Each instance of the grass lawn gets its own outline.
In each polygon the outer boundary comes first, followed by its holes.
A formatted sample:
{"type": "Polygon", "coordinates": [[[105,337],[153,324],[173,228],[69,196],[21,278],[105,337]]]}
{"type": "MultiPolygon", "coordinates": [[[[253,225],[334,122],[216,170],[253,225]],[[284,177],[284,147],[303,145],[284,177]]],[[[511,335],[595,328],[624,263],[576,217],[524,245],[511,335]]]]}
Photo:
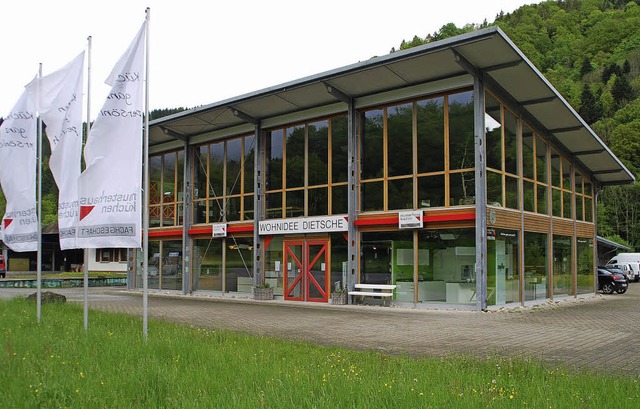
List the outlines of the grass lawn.
{"type": "Polygon", "coordinates": [[[517,359],[494,359],[483,361],[460,356],[438,359],[392,356],[377,352],[362,352],[175,324],[150,320],[148,341],[143,340],[141,318],[90,310],[89,331],[83,329],[82,304],[43,305],[41,324],[36,324],[34,304],[22,299],[0,300],[0,406],[8,408],[99,408],[161,408],[448,408],[637,408],[640,404],[640,379],[636,377],[615,377],[604,374],[577,373],[560,368],[546,368],[538,363],[517,359]]]}

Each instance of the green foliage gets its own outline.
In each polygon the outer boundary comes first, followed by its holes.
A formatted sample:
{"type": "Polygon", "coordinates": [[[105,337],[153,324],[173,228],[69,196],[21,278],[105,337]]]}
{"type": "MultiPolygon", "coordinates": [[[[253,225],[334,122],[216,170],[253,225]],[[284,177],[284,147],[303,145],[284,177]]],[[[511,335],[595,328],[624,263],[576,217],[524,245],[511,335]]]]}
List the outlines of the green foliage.
{"type": "Polygon", "coordinates": [[[143,339],[140,317],[90,311],[88,330],[83,329],[82,305],[75,303],[43,305],[42,322],[36,323],[35,305],[23,299],[0,300],[0,394],[3,408],[262,408],[298,407],[303,408],[547,408],[577,408],[633,407],[638,398],[637,378],[580,372],[561,367],[547,367],[534,358],[507,358],[491,357],[483,360],[462,356],[423,358],[411,356],[394,356],[374,351],[359,351],[249,335],[209,328],[199,328],[150,320],[148,340],[143,339]]]}
{"type": "MultiPolygon", "coordinates": [[[[640,170],[638,163],[640,155],[640,40],[640,7],[635,1],[615,0],[557,0],[522,6],[511,13],[500,12],[493,24],[500,27],[541,71],[621,160],[638,178],[640,170]]],[[[618,235],[632,247],[640,247],[640,221],[636,215],[640,210],[636,204],[640,201],[636,186],[606,187],[598,199],[598,233],[608,237],[618,235]]],[[[468,24],[461,29],[450,23],[442,26],[439,31],[428,36],[423,40],[416,37],[410,42],[402,42],[405,48],[459,34],[467,29],[480,26],[468,24]]]]}

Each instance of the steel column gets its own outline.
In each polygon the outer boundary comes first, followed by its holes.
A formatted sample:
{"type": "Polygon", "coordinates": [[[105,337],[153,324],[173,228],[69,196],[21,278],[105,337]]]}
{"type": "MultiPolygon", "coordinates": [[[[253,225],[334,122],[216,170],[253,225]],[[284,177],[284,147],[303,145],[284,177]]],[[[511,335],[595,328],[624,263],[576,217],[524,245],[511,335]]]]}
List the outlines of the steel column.
{"type": "Polygon", "coordinates": [[[476,304],[478,311],[486,310],[487,306],[487,211],[486,201],[487,199],[486,188],[486,144],[484,110],[485,100],[483,79],[481,73],[477,73],[474,77],[474,113],[475,151],[475,187],[476,201],[475,208],[476,262],[475,270],[476,278],[476,304]]]}
{"type": "Polygon", "coordinates": [[[255,287],[262,283],[262,261],[264,252],[263,243],[259,233],[259,222],[264,218],[263,209],[264,198],[263,194],[264,188],[263,184],[265,149],[265,135],[263,134],[260,121],[256,121],[255,126],[255,141],[254,164],[254,222],[253,237],[254,243],[253,258],[253,286],[255,287]]]}
{"type": "Polygon", "coordinates": [[[182,261],[183,271],[182,288],[183,294],[188,294],[192,292],[191,267],[191,239],[187,231],[191,228],[193,222],[192,211],[192,189],[191,182],[193,179],[193,162],[194,149],[191,148],[188,139],[184,141],[183,188],[183,208],[182,215],[183,219],[182,226],[182,261]]]}

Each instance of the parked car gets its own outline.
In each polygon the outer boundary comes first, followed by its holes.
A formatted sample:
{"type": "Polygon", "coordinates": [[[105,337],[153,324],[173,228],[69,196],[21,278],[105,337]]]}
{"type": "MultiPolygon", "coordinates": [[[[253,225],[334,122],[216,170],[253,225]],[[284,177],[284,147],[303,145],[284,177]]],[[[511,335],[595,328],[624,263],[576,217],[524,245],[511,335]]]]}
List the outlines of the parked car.
{"type": "Polygon", "coordinates": [[[0,278],[6,278],[6,264],[4,258],[4,256],[0,255],[0,278]]]}
{"type": "Polygon", "coordinates": [[[626,293],[628,286],[628,280],[624,274],[618,269],[610,268],[612,269],[599,268],[597,269],[598,275],[598,290],[602,291],[605,294],[612,294],[614,291],[620,294],[626,293]]]}
{"type": "Polygon", "coordinates": [[[612,270],[617,270],[614,272],[620,272],[625,275],[626,279],[627,277],[628,282],[636,281],[635,278],[635,273],[630,264],[624,263],[620,263],[622,264],[612,264],[614,265],[607,264],[604,268],[611,271],[612,270]]]}
{"type": "Polygon", "coordinates": [[[620,253],[607,261],[606,266],[612,265],[627,264],[630,266],[634,273],[634,277],[632,281],[636,282],[640,281],[640,253],[620,253]]]}

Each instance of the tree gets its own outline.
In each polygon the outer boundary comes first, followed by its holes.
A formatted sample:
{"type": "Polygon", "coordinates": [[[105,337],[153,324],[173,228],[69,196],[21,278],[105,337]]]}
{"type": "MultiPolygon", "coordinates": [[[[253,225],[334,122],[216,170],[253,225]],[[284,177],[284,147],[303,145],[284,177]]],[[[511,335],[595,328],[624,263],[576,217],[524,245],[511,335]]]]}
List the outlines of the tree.
{"type": "Polygon", "coordinates": [[[593,124],[602,117],[603,111],[601,106],[594,96],[588,84],[584,84],[580,99],[581,101],[581,105],[579,111],[580,116],[589,124],[593,124]]]}

